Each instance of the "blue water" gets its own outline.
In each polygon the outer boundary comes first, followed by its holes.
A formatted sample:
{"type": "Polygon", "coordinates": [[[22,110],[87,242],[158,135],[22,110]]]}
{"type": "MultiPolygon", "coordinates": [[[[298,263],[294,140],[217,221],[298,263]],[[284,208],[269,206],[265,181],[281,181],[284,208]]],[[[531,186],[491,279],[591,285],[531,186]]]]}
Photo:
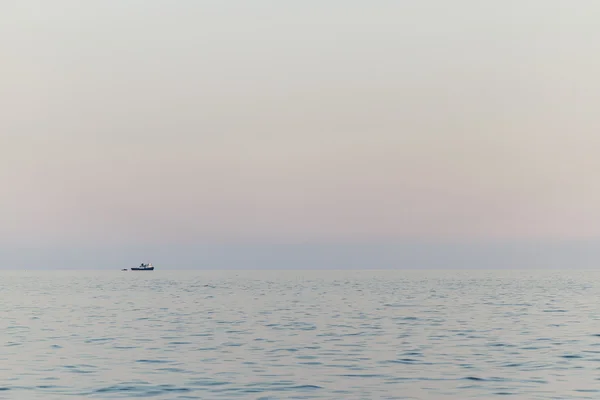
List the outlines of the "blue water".
{"type": "Polygon", "coordinates": [[[131,398],[182,399],[505,399],[600,399],[600,272],[472,271],[322,271],[187,272],[167,271],[139,272],[0,272],[0,399],[106,399],[131,398]]]}

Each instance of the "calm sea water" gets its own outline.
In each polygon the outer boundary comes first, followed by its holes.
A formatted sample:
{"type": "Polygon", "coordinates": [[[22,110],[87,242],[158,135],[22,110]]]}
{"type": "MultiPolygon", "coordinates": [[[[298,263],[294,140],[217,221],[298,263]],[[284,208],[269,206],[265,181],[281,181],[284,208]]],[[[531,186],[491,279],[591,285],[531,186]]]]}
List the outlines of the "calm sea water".
{"type": "Polygon", "coordinates": [[[600,272],[466,271],[331,271],[181,272],[177,271],[131,272],[109,271],[101,272],[0,272],[0,399],[106,399],[129,398],[188,399],[487,399],[512,397],[519,399],[600,399],[600,272]]]}

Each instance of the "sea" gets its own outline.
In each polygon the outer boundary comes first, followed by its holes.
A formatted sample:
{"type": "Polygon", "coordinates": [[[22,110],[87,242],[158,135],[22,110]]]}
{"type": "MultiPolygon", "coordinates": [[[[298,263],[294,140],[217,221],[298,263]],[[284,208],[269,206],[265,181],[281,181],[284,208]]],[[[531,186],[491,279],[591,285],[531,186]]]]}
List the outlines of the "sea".
{"type": "Polygon", "coordinates": [[[111,399],[142,398],[165,399],[502,399],[600,399],[600,271],[555,270],[551,271],[513,270],[277,271],[180,271],[124,272],[116,271],[0,271],[0,399],[111,399]]]}

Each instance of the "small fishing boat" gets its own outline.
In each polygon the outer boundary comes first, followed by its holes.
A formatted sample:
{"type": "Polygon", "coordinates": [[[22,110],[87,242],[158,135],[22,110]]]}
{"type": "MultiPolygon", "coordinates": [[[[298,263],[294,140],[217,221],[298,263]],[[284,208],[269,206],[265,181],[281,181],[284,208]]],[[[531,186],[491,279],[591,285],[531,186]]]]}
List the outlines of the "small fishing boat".
{"type": "Polygon", "coordinates": [[[154,268],[151,263],[143,263],[138,267],[134,267],[130,269],[133,271],[153,271],[154,269],[154,268]]]}

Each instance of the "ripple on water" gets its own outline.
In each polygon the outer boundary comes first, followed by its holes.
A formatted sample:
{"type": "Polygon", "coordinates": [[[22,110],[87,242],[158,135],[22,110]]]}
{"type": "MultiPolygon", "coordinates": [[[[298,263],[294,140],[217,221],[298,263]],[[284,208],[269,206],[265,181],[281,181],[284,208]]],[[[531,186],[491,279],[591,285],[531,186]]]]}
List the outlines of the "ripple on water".
{"type": "Polygon", "coordinates": [[[0,330],[5,336],[0,358],[0,390],[14,398],[162,398],[167,399],[234,398],[271,399],[279,398],[344,399],[450,399],[511,397],[521,399],[590,399],[599,394],[597,368],[600,340],[596,300],[600,295],[600,273],[522,272],[366,271],[270,272],[159,273],[151,275],[69,272],[50,274],[4,274],[0,291],[0,330]]]}

